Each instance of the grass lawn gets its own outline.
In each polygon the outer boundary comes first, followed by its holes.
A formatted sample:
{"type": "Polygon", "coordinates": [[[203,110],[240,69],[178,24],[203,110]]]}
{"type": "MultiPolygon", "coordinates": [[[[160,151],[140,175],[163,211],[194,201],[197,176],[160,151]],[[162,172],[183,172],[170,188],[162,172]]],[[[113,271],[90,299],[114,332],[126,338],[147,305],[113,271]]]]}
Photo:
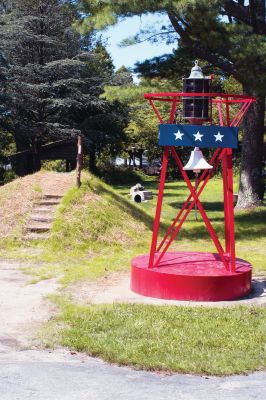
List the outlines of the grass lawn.
{"type": "MultiPolygon", "coordinates": [[[[83,306],[72,304],[62,298],[56,300],[60,309],[60,314],[52,324],[52,334],[46,334],[47,345],[51,345],[51,340],[79,351],[84,351],[93,356],[99,356],[107,361],[134,366],[141,369],[160,370],[189,373],[225,375],[263,369],[266,365],[266,309],[258,307],[236,307],[220,309],[165,306],[161,307],[142,305],[99,305],[83,306]]],[[[64,272],[64,280],[67,284],[76,279],[82,279],[110,272],[115,268],[128,268],[131,256],[149,251],[151,233],[156,202],[156,195],[153,201],[138,205],[128,201],[128,184],[112,187],[102,184],[99,180],[92,178],[89,185],[92,192],[104,199],[104,203],[87,202],[88,215],[82,211],[82,224],[76,224],[80,209],[77,214],[67,204],[66,213],[61,209],[63,220],[54,226],[54,234],[64,232],[60,242],[64,246],[76,243],[75,232],[70,233],[66,226],[79,227],[78,233],[86,221],[90,222],[94,241],[79,240],[82,252],[89,244],[94,254],[84,270],[71,268],[64,272]],[[116,238],[116,245],[106,239],[116,231],[118,226],[124,240],[116,238]],[[102,215],[100,219],[109,223],[108,228],[98,221],[96,225],[101,235],[94,231],[94,220],[101,211],[102,215]],[[67,220],[69,211],[71,218],[67,220]]],[[[265,228],[263,221],[266,209],[262,208],[255,211],[237,213],[237,236],[243,252],[239,255],[254,263],[257,273],[266,269],[264,260],[265,228]],[[261,248],[262,252],[253,254],[256,248],[261,248]]],[[[176,241],[174,247],[188,250],[215,251],[202,222],[196,221],[193,212],[182,230],[180,240],[176,241]]],[[[202,200],[217,231],[223,236],[223,222],[221,182],[218,178],[210,182],[202,200]]],[[[162,231],[166,229],[186,197],[187,191],[183,183],[168,182],[166,186],[165,205],[163,212],[162,231]]],[[[155,192],[159,182],[151,178],[144,185],[155,192]]]]}
{"type": "MultiPolygon", "coordinates": [[[[266,309],[261,307],[236,307],[219,309],[166,306],[160,307],[141,305],[98,305],[84,306],[72,304],[61,297],[55,300],[59,307],[59,314],[48,326],[44,340],[47,345],[59,344],[121,364],[129,364],[141,369],[160,370],[202,374],[224,374],[243,373],[266,368],[266,309]]],[[[36,243],[35,251],[25,245],[10,247],[2,255],[35,261],[34,267],[26,269],[32,274],[34,280],[56,277],[66,286],[76,281],[94,279],[118,270],[125,270],[129,268],[131,259],[135,256],[149,251],[155,209],[158,180],[149,177],[143,184],[154,192],[154,199],[150,202],[139,204],[132,203],[128,195],[130,184],[108,186],[95,177],[87,176],[80,190],[73,188],[65,196],[58,210],[50,239],[44,243],[36,243]]],[[[252,263],[256,274],[266,274],[266,229],[265,225],[266,209],[262,207],[255,210],[236,212],[236,230],[237,256],[246,259],[252,263]]],[[[172,248],[182,250],[215,251],[201,218],[197,221],[193,211],[189,216],[172,248]]],[[[215,178],[208,184],[201,197],[202,202],[219,236],[223,237],[224,224],[221,179],[215,178]]],[[[166,186],[161,228],[163,234],[175,216],[188,194],[186,187],[183,182],[167,182],[166,186]]]]}
{"type": "MultiPolygon", "coordinates": [[[[81,190],[74,188],[67,193],[57,213],[50,240],[43,243],[36,243],[39,252],[29,251],[26,243],[15,244],[14,250],[9,246],[8,250],[2,249],[2,257],[14,257],[39,262],[39,268],[24,268],[33,274],[35,280],[44,279],[56,276],[65,284],[82,279],[102,276],[114,270],[127,269],[130,264],[130,260],[136,255],[149,252],[157,197],[158,178],[146,177],[143,183],[147,189],[153,190],[154,200],[140,204],[132,203],[128,194],[131,183],[109,186],[96,178],[83,174],[83,184],[81,190]]],[[[236,211],[235,215],[236,237],[236,250],[237,256],[251,262],[254,274],[265,274],[266,268],[266,207],[262,207],[255,210],[236,211]]],[[[217,251],[211,240],[199,213],[197,211],[198,221],[195,217],[194,209],[189,215],[178,236],[171,246],[169,250],[217,251]]],[[[208,215],[222,243],[224,234],[222,183],[220,178],[214,178],[208,183],[201,196],[201,200],[208,215]]],[[[164,201],[162,213],[161,235],[165,232],[181,206],[188,195],[188,190],[184,182],[166,182],[164,201]]]]}
{"type": "Polygon", "coordinates": [[[201,374],[223,375],[244,373],[265,368],[266,364],[266,308],[238,307],[221,309],[200,307],[149,306],[145,305],[119,305],[77,306],[60,300],[62,314],[56,321],[59,325],[59,341],[63,345],[79,351],[84,351],[93,356],[100,356],[106,361],[129,365],[142,369],[201,374]]]}
{"type": "MultiPolygon", "coordinates": [[[[264,274],[266,270],[266,206],[255,209],[242,211],[235,211],[235,225],[236,251],[237,257],[242,258],[250,262],[253,266],[253,273],[258,274],[264,274]]],[[[182,228],[178,236],[170,247],[177,250],[200,251],[217,251],[208,233],[199,211],[197,211],[197,221],[194,209],[189,215],[182,228]]],[[[222,182],[221,178],[213,178],[206,186],[200,197],[203,206],[223,245],[224,237],[224,223],[222,182]]],[[[163,202],[161,231],[162,235],[170,225],[189,194],[186,184],[182,181],[165,183],[165,194],[163,202]]],[[[153,178],[149,178],[143,182],[145,188],[153,191],[154,197],[152,201],[144,203],[139,206],[147,216],[153,219],[155,214],[155,209],[157,200],[158,180],[153,178]]],[[[128,195],[128,185],[116,185],[115,188],[125,199],[128,195]]],[[[148,219],[148,227],[150,227],[150,219],[148,219]]],[[[237,181],[234,186],[237,187],[237,181]]]]}

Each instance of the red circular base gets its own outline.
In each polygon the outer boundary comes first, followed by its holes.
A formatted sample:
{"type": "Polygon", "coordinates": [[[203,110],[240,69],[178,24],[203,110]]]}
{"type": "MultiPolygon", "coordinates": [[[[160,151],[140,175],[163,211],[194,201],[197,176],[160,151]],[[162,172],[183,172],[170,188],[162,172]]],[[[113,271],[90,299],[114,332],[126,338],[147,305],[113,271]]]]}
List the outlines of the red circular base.
{"type": "Polygon", "coordinates": [[[135,257],[132,261],[131,276],[131,290],[141,295],[163,299],[187,300],[198,301],[219,301],[236,299],[247,295],[251,290],[251,265],[246,261],[239,259],[236,260],[236,272],[233,273],[226,270],[218,255],[219,254],[194,252],[167,252],[157,268],[148,268],[149,254],[135,257]]]}

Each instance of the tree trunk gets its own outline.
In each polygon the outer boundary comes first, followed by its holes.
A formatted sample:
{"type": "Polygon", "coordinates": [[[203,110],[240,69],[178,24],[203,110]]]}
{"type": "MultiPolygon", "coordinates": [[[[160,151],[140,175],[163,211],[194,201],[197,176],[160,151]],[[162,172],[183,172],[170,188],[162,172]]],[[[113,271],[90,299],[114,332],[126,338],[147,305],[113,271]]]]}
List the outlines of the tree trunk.
{"type": "Polygon", "coordinates": [[[262,175],[263,161],[263,150],[264,128],[265,102],[265,97],[254,94],[257,98],[256,102],[252,104],[247,114],[244,119],[244,128],[242,144],[241,163],[240,182],[238,199],[236,207],[239,209],[255,207],[262,204],[264,192],[264,187],[262,175]]]}
{"type": "Polygon", "coordinates": [[[41,149],[41,144],[38,140],[34,140],[32,144],[32,149],[33,167],[33,172],[36,172],[40,170],[41,168],[41,157],[40,153],[41,149]]]}
{"type": "Polygon", "coordinates": [[[76,173],[76,185],[79,189],[81,185],[81,174],[83,163],[83,154],[82,143],[82,139],[80,135],[78,135],[77,148],[78,146],[77,156],[76,173]]]}
{"type": "Polygon", "coordinates": [[[91,148],[89,151],[89,168],[90,172],[94,173],[98,172],[95,170],[97,170],[96,165],[96,154],[95,150],[91,148]]]}

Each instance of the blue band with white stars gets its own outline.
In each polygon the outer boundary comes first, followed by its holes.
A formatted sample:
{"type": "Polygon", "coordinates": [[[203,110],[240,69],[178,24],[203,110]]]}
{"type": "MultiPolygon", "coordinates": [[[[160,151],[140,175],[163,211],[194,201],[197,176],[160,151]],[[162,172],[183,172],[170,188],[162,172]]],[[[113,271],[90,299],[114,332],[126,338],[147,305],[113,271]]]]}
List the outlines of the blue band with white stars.
{"type": "Polygon", "coordinates": [[[159,125],[159,145],[164,146],[179,146],[190,147],[213,148],[238,148],[238,127],[226,127],[214,125],[209,126],[201,125],[161,124],[159,125]]]}

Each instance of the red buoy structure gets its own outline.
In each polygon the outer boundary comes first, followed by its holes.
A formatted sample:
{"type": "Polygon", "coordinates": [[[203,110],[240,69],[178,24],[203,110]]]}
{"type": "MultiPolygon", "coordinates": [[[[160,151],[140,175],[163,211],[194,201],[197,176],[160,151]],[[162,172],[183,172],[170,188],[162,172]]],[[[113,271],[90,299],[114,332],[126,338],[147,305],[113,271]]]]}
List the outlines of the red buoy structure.
{"type": "Polygon", "coordinates": [[[150,252],[149,254],[141,255],[134,258],[131,264],[131,290],[142,295],[156,298],[178,300],[205,301],[219,301],[236,299],[247,295],[251,290],[251,276],[252,266],[247,261],[236,258],[235,247],[233,189],[233,178],[232,149],[237,147],[238,137],[238,127],[255,98],[243,95],[211,92],[211,77],[204,77],[200,68],[196,62],[189,77],[183,80],[183,92],[149,93],[143,95],[150,104],[159,121],[159,145],[163,146],[163,158],[150,252]],[[167,169],[170,155],[172,156],[189,190],[189,195],[160,242],[158,241],[167,169]],[[196,207],[201,215],[207,230],[216,248],[217,253],[201,252],[187,252],[169,251],[169,247],[180,231],[189,214],[196,207]],[[201,194],[216,170],[221,163],[222,171],[224,215],[224,244],[219,238],[200,200],[201,194]],[[181,156],[183,147],[194,147],[189,162],[184,166],[181,156]],[[169,117],[165,122],[158,106],[162,102],[170,106],[169,117]],[[201,148],[215,149],[208,163],[202,155],[201,148]],[[176,113],[182,104],[184,124],[176,124],[176,113]],[[187,170],[195,171],[197,186],[195,188],[188,175],[187,170]],[[213,124],[214,110],[219,120],[219,125],[213,124]]]}

